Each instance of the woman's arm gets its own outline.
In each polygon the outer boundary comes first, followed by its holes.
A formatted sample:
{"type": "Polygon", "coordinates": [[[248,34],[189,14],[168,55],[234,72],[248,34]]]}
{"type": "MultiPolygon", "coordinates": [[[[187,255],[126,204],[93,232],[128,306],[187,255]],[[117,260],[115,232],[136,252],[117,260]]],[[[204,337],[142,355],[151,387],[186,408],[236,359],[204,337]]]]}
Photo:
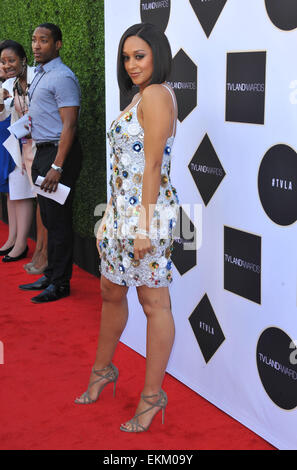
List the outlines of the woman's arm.
{"type": "Polygon", "coordinates": [[[6,80],[2,85],[2,89],[0,89],[0,121],[4,120],[11,115],[11,110],[12,110],[10,106],[12,100],[13,90],[13,84],[15,79],[13,78],[6,80]]]}
{"type": "Polygon", "coordinates": [[[111,209],[112,205],[112,197],[110,197],[110,199],[105,210],[104,215],[101,221],[97,232],[96,239],[96,243],[97,249],[99,253],[99,256],[101,256],[101,243],[103,236],[104,227],[106,223],[106,219],[108,214],[111,209]]]}
{"type": "MultiPolygon", "coordinates": [[[[172,98],[166,89],[160,85],[151,85],[144,90],[140,106],[140,123],[144,130],[144,142],[145,164],[143,177],[142,198],[142,206],[139,219],[139,230],[149,232],[152,218],[160,190],[161,170],[164,149],[172,127],[173,115],[173,109],[172,98]]],[[[136,259],[141,258],[150,250],[151,246],[149,238],[144,236],[140,236],[135,238],[134,249],[134,255],[136,259]]]]}
{"type": "Polygon", "coordinates": [[[9,107],[10,101],[9,99],[9,103],[5,104],[5,100],[6,100],[12,96],[8,93],[10,92],[4,88],[0,88],[0,121],[4,121],[11,113],[11,111],[9,107]]]}

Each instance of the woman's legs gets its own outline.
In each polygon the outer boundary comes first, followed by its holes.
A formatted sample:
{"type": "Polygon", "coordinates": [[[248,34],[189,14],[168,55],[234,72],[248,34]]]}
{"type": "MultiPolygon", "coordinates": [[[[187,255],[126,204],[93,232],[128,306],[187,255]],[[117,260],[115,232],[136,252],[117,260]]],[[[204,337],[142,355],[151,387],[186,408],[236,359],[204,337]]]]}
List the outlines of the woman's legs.
{"type": "MultiPolygon", "coordinates": [[[[149,288],[141,285],[138,289],[138,297],[147,318],[147,340],[145,384],[143,390],[143,395],[156,395],[152,402],[157,401],[174,340],[175,331],[168,288],[149,288]]],[[[100,331],[94,369],[100,370],[106,368],[112,360],[115,350],[128,318],[127,288],[112,283],[103,276],[101,277],[102,309],[100,331]]],[[[139,417],[139,423],[145,428],[150,425],[151,421],[160,408],[156,407],[139,417]]],[[[89,389],[89,397],[96,400],[99,390],[107,380],[103,378],[89,389]]],[[[136,410],[136,414],[146,410],[150,406],[141,399],[136,410]]],[[[89,383],[98,380],[98,376],[92,373],[89,383]]],[[[133,426],[128,422],[124,426],[128,431],[133,426]]],[[[76,400],[82,403],[85,399],[81,398],[76,400]]]]}
{"type": "MultiPolygon", "coordinates": [[[[126,325],[128,317],[128,307],[126,295],[129,288],[112,283],[103,276],[101,276],[101,286],[102,308],[99,337],[97,351],[94,365],[94,369],[99,370],[103,369],[111,363],[117,345],[121,335],[126,325]]],[[[97,397],[98,391],[107,380],[102,379],[102,380],[89,389],[89,395],[91,399],[95,399],[97,397]]],[[[99,378],[92,373],[90,379],[90,383],[99,378]]],[[[78,401],[84,401],[82,400],[78,399],[78,401]]]]}
{"type": "Polygon", "coordinates": [[[1,250],[5,250],[14,245],[15,243],[17,233],[16,212],[16,201],[11,201],[9,195],[7,195],[7,205],[8,219],[9,233],[7,241],[4,244],[0,249],[1,250]]]}
{"type": "MultiPolygon", "coordinates": [[[[146,286],[142,286],[138,288],[138,297],[147,318],[147,338],[146,361],[146,370],[144,387],[142,391],[144,396],[158,395],[162,386],[164,376],[174,341],[175,331],[174,323],[171,311],[171,306],[168,288],[150,288],[146,286]]],[[[159,409],[156,407],[139,417],[139,423],[146,428],[150,423],[153,417],[159,409]]],[[[149,405],[141,399],[136,410],[136,415],[150,407],[149,405]]],[[[131,429],[131,424],[126,423],[125,428],[131,429]]],[[[156,396],[151,402],[157,401],[161,397],[156,396]]]]}
{"type": "Polygon", "coordinates": [[[142,286],[138,288],[138,297],[147,318],[147,334],[146,357],[146,369],[145,382],[143,390],[143,395],[148,395],[156,393],[160,391],[168,362],[174,341],[175,331],[174,323],[171,310],[169,291],[167,287],[161,288],[150,288],[146,286],[142,286]]]}
{"type": "Polygon", "coordinates": [[[41,219],[40,208],[37,202],[36,213],[36,228],[37,234],[36,247],[31,261],[33,264],[35,269],[39,269],[43,267],[46,267],[47,263],[47,230],[44,226],[41,219]]]}
{"type": "Polygon", "coordinates": [[[24,199],[20,200],[14,200],[16,223],[16,236],[14,248],[9,252],[9,256],[16,257],[20,255],[25,249],[27,245],[27,239],[29,231],[31,226],[33,213],[33,206],[32,199],[24,199]]]}

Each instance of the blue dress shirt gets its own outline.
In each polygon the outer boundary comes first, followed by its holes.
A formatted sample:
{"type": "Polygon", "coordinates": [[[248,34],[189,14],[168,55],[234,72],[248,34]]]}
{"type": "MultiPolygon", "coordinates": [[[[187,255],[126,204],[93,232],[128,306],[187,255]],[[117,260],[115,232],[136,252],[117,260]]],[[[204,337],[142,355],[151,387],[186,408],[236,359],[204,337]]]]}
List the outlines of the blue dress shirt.
{"type": "Polygon", "coordinates": [[[37,143],[51,141],[59,141],[63,126],[59,112],[59,108],[76,106],[80,107],[81,94],[78,80],[74,73],[63,63],[59,56],[45,64],[37,67],[37,72],[33,81],[29,89],[29,98],[30,102],[29,109],[29,113],[32,123],[32,137],[37,143]]]}

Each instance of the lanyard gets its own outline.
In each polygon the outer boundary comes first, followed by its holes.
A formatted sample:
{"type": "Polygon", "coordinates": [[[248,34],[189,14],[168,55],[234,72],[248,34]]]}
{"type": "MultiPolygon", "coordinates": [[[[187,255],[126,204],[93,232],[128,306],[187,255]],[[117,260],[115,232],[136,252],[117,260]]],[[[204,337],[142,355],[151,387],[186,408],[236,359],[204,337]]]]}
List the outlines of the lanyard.
{"type": "Polygon", "coordinates": [[[35,75],[35,76],[30,86],[29,93],[28,94],[30,103],[32,99],[32,98],[38,84],[42,78],[45,74],[46,72],[44,71],[40,77],[39,76],[38,80],[35,85],[33,91],[32,89],[32,93],[31,90],[32,86],[36,79],[39,74],[35,75]]]}

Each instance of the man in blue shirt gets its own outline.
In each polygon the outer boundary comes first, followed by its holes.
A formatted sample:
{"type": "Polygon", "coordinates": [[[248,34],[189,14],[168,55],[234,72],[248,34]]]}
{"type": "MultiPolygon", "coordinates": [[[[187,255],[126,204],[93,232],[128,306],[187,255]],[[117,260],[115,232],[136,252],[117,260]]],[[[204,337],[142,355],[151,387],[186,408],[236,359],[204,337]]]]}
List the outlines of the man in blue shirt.
{"type": "Polygon", "coordinates": [[[72,188],[63,206],[44,196],[38,196],[42,220],[48,231],[48,266],[44,272],[44,276],[34,283],[18,286],[24,290],[43,290],[40,294],[30,299],[35,303],[42,303],[57,300],[70,295],[70,282],[72,271],[73,237],[72,222],[72,206],[75,183],[79,175],[81,164],[81,148],[76,136],[80,105],[80,90],[78,80],[72,71],[64,64],[59,56],[59,51],[62,46],[62,34],[59,27],[50,23],[45,23],[38,26],[35,30],[32,37],[32,47],[35,59],[39,65],[35,78],[30,87],[29,94],[30,102],[29,111],[32,127],[32,136],[37,146],[37,151],[32,166],[32,178],[34,182],[39,175],[45,177],[41,186],[46,192],[56,191],[60,182],[72,188]]]}

